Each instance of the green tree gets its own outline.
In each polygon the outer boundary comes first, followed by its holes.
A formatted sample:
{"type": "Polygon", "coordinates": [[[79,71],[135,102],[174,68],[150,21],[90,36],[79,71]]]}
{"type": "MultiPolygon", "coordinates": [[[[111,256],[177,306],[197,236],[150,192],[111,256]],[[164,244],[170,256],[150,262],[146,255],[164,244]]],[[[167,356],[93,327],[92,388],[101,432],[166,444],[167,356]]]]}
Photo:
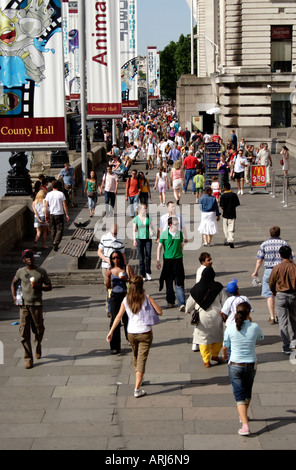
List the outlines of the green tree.
{"type": "MultiPolygon", "coordinates": [[[[182,74],[191,74],[191,34],[184,36],[182,33],[177,43],[172,40],[160,53],[160,79],[161,95],[167,98],[174,99],[176,98],[176,84],[182,74]]],[[[195,52],[194,63],[196,69],[196,47],[194,47],[195,52]]],[[[194,31],[196,34],[196,26],[194,31]]]]}
{"type": "Polygon", "coordinates": [[[160,83],[161,93],[164,97],[168,98],[175,99],[176,95],[176,83],[177,79],[175,58],[175,54],[177,47],[176,43],[172,40],[160,53],[160,83]]]}

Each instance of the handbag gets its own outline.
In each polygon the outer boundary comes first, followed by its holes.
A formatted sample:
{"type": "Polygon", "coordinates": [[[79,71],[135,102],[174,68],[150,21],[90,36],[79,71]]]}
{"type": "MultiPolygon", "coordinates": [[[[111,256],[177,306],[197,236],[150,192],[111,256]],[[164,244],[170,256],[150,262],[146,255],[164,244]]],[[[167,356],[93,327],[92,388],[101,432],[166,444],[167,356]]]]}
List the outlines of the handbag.
{"type": "Polygon", "coordinates": [[[94,198],[96,196],[97,192],[95,191],[87,191],[87,197],[92,198],[94,198]]]}
{"type": "Polygon", "coordinates": [[[195,309],[192,314],[191,319],[191,325],[194,325],[195,326],[199,324],[199,319],[200,321],[199,314],[199,309],[197,310],[195,309]]]}
{"type": "Polygon", "coordinates": [[[147,297],[142,308],[142,315],[143,321],[146,326],[152,326],[159,323],[159,316],[152,305],[147,297]]]}
{"type": "Polygon", "coordinates": [[[283,163],[283,159],[282,160],[281,158],[280,163],[282,166],[284,162],[283,163]]]}

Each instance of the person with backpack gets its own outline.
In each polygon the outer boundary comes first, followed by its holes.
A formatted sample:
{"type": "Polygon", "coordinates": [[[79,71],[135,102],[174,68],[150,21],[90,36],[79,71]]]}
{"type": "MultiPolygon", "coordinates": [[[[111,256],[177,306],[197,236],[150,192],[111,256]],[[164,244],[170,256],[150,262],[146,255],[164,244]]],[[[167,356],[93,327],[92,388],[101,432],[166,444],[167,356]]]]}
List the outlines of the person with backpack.
{"type": "Polygon", "coordinates": [[[140,186],[138,177],[137,170],[132,170],[132,176],[126,180],[126,201],[129,201],[130,213],[130,217],[135,217],[136,214],[139,201],[140,190],[140,186]]]}

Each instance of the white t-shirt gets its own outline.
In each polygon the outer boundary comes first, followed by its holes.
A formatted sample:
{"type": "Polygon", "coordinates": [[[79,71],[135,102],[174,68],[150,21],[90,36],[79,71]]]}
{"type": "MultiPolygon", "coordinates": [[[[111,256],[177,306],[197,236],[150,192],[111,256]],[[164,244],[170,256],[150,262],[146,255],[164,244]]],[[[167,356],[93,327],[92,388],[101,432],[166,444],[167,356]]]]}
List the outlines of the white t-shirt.
{"type": "Polygon", "coordinates": [[[48,192],[45,198],[45,200],[48,204],[49,208],[49,211],[51,215],[63,215],[64,211],[63,202],[66,201],[65,195],[61,191],[55,190],[51,190],[53,191],[48,192]]]}
{"type": "Polygon", "coordinates": [[[253,311],[253,308],[250,301],[249,300],[246,296],[230,296],[225,302],[223,306],[221,311],[228,317],[225,325],[227,326],[234,322],[234,318],[236,313],[236,307],[243,302],[248,302],[251,306],[251,311],[253,311]]]}
{"type": "Polygon", "coordinates": [[[243,166],[248,164],[248,162],[245,156],[240,157],[237,155],[234,160],[234,172],[236,173],[240,173],[244,171],[245,170],[245,166],[243,166]]]}
{"type": "MultiPolygon", "coordinates": [[[[168,230],[168,220],[170,216],[169,213],[168,213],[161,216],[159,224],[159,227],[161,231],[168,230]]],[[[185,226],[185,223],[183,217],[179,214],[175,214],[177,215],[171,216],[178,218],[179,224],[178,230],[182,230],[185,226]]]]}
{"type": "MultiPolygon", "coordinates": [[[[102,250],[105,257],[109,258],[113,251],[117,250],[121,252],[122,253],[124,253],[125,249],[124,241],[120,237],[116,238],[110,233],[112,232],[109,232],[102,235],[98,248],[102,250]]],[[[106,269],[110,267],[110,264],[103,260],[102,261],[101,267],[106,269]]]]}
{"type": "MultiPolygon", "coordinates": [[[[151,326],[147,326],[144,322],[143,320],[143,316],[141,310],[138,313],[134,314],[130,309],[127,303],[126,296],[123,301],[129,321],[128,320],[127,332],[133,334],[137,334],[149,332],[151,330],[151,326]]],[[[146,302],[144,300],[143,306],[146,302]]],[[[147,298],[149,296],[146,296],[146,300],[147,298]]]]}

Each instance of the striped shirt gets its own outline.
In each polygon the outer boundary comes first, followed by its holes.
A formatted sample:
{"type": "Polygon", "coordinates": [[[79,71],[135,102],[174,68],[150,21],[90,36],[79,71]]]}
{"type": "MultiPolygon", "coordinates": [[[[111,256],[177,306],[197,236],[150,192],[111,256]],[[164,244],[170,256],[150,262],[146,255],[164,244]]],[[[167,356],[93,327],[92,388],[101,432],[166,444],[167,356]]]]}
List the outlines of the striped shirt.
{"type": "MultiPolygon", "coordinates": [[[[264,260],[264,264],[265,268],[270,269],[277,265],[281,263],[282,260],[279,253],[279,249],[283,246],[290,245],[286,241],[278,237],[272,238],[272,237],[266,241],[262,243],[257,253],[257,259],[264,260]]],[[[294,253],[292,253],[291,259],[295,259],[294,253]]]]}

